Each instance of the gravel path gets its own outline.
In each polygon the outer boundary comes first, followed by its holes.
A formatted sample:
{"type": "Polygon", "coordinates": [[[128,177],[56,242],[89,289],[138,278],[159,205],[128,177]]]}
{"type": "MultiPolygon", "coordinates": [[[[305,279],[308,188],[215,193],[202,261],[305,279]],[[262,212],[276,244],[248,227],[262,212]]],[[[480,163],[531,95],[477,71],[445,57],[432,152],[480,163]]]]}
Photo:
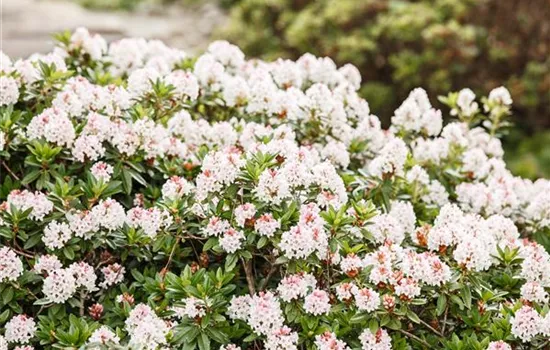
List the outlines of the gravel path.
{"type": "Polygon", "coordinates": [[[86,27],[92,32],[101,34],[109,41],[124,37],[139,37],[160,39],[172,46],[180,48],[190,52],[196,52],[202,49],[209,43],[212,32],[225,23],[226,17],[222,10],[209,1],[190,7],[181,7],[177,6],[161,9],[156,12],[141,10],[133,13],[96,11],[86,9],[73,2],[52,0],[0,0],[2,29],[0,45],[2,50],[12,58],[25,57],[35,52],[48,52],[54,46],[50,34],[68,29],[72,30],[81,26],[86,27]]]}

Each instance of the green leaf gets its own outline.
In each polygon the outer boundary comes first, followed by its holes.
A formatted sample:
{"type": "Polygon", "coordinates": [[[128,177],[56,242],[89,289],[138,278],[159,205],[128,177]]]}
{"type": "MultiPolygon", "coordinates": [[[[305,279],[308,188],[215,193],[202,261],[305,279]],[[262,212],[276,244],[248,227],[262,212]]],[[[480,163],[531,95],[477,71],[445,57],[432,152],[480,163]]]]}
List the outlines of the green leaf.
{"type": "Polygon", "coordinates": [[[11,310],[7,309],[1,314],[0,315],[0,324],[4,324],[7,320],[10,315],[10,311],[11,310]]]}
{"type": "Polygon", "coordinates": [[[218,238],[216,237],[210,237],[207,242],[204,244],[203,248],[203,252],[205,252],[209,250],[215,246],[218,242],[218,238]]]}
{"type": "Polygon", "coordinates": [[[21,182],[23,185],[27,185],[35,181],[41,175],[40,170],[34,170],[29,173],[23,178],[21,182]]]}
{"type": "Polygon", "coordinates": [[[441,316],[444,312],[446,308],[447,304],[447,297],[443,294],[441,295],[440,295],[437,301],[436,311],[436,315],[439,316],[441,316]]]}
{"type": "Polygon", "coordinates": [[[63,249],[63,253],[67,259],[72,260],[74,259],[75,255],[73,249],[70,247],[64,247],[63,249]]]}
{"type": "Polygon", "coordinates": [[[468,286],[464,286],[461,291],[463,302],[464,300],[464,304],[467,309],[470,309],[472,304],[472,297],[470,288],[468,286]]]}
{"type": "Polygon", "coordinates": [[[210,328],[206,328],[206,331],[211,338],[218,343],[223,344],[228,343],[230,339],[229,338],[226,334],[219,330],[215,328],[209,327],[210,328]]]}
{"type": "Polygon", "coordinates": [[[13,298],[14,294],[14,289],[11,287],[7,287],[2,293],[2,297],[3,305],[7,305],[13,298]]]}
{"type": "Polygon", "coordinates": [[[268,238],[266,236],[262,236],[259,240],[257,244],[258,249],[260,249],[264,247],[268,242],[268,238]]]}
{"type": "Polygon", "coordinates": [[[379,328],[379,324],[377,320],[374,318],[370,320],[368,325],[370,330],[372,334],[376,334],[379,328]]]}
{"type": "Polygon", "coordinates": [[[408,310],[407,313],[407,317],[412,321],[416,323],[420,323],[421,322],[419,317],[418,316],[414,311],[410,310],[408,310]]]}
{"type": "Polygon", "coordinates": [[[33,247],[41,241],[41,235],[37,234],[36,234],[32,236],[25,242],[24,247],[24,249],[29,249],[33,247]]]}
{"type": "Polygon", "coordinates": [[[232,271],[235,267],[238,260],[238,256],[235,254],[228,254],[225,261],[225,270],[228,271],[232,271]]]}
{"type": "Polygon", "coordinates": [[[201,334],[198,338],[198,345],[200,350],[210,350],[210,339],[205,333],[201,333],[201,334]]]}

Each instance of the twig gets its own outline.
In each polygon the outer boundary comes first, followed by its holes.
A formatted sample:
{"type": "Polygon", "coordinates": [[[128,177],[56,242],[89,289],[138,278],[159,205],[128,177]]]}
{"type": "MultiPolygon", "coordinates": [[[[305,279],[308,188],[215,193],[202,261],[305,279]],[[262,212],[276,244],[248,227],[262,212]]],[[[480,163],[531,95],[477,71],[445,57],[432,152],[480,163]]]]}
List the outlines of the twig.
{"type": "Polygon", "coordinates": [[[193,251],[197,260],[197,263],[200,263],[200,257],[194,245],[192,240],[189,240],[189,242],[191,245],[193,251]]]}
{"type": "Polygon", "coordinates": [[[205,240],[209,239],[207,238],[209,237],[203,237],[189,234],[184,236],[181,238],[188,239],[205,240]]]}
{"type": "Polygon", "coordinates": [[[425,347],[429,348],[432,346],[425,341],[413,334],[401,329],[398,330],[398,331],[403,334],[410,338],[411,338],[417,341],[425,346],[425,347]]]}
{"type": "Polygon", "coordinates": [[[84,290],[81,290],[80,293],[80,299],[79,310],[79,314],[82,318],[84,316],[85,312],[85,294],[84,290]]]}
{"type": "Polygon", "coordinates": [[[8,173],[18,181],[20,181],[20,179],[9,167],[4,161],[1,161],[2,166],[8,171],[8,173]]]}
{"type": "Polygon", "coordinates": [[[277,271],[278,267],[277,265],[271,264],[270,268],[265,278],[260,285],[259,288],[261,290],[265,289],[269,281],[275,272],[277,271]]]}
{"type": "Polygon", "coordinates": [[[428,328],[433,332],[441,337],[443,336],[441,332],[440,332],[424,321],[419,318],[420,322],[425,326],[428,328]]]}
{"type": "Polygon", "coordinates": [[[172,260],[175,250],[179,243],[181,239],[181,237],[177,237],[176,241],[173,246],[172,248],[167,262],[163,269],[161,270],[163,274],[163,279],[165,275],[172,260]]]}
{"type": "Polygon", "coordinates": [[[252,269],[251,260],[246,261],[243,259],[241,259],[244,269],[247,282],[250,294],[253,295],[257,292],[255,290],[254,277],[252,271],[252,269]]]}
{"type": "Polygon", "coordinates": [[[24,251],[17,247],[11,247],[15,252],[27,258],[31,258],[29,259],[35,258],[35,255],[33,255],[29,253],[24,252],[24,251]]]}
{"type": "Polygon", "coordinates": [[[442,336],[446,333],[445,332],[447,321],[448,310],[448,306],[447,304],[445,311],[443,322],[442,331],[441,330],[442,336]]]}

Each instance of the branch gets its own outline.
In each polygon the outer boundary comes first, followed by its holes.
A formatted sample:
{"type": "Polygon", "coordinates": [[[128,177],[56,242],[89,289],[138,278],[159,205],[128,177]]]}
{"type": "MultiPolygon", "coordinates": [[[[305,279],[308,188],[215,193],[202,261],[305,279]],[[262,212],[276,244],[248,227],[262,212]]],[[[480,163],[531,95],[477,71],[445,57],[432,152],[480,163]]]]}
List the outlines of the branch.
{"type": "Polygon", "coordinates": [[[256,293],[255,288],[254,277],[252,271],[252,267],[251,260],[244,261],[246,260],[242,259],[241,259],[244,269],[247,282],[250,294],[253,295],[256,293]]]}
{"type": "Polygon", "coordinates": [[[181,238],[192,240],[190,239],[201,240],[206,240],[209,238],[207,237],[203,237],[190,234],[188,234],[184,236],[181,238]]]}
{"type": "Polygon", "coordinates": [[[277,271],[278,267],[277,265],[271,264],[270,268],[265,278],[262,282],[259,287],[260,290],[264,290],[272,276],[277,271]]]}
{"type": "Polygon", "coordinates": [[[424,321],[422,321],[419,317],[420,322],[425,326],[428,328],[433,332],[441,337],[443,336],[443,334],[424,321]]]}
{"type": "Polygon", "coordinates": [[[28,253],[24,251],[17,245],[17,247],[11,247],[11,246],[9,247],[17,253],[27,258],[31,259],[35,258],[35,255],[28,253]]]}
{"type": "Polygon", "coordinates": [[[83,289],[82,291],[81,289],[80,294],[79,312],[80,317],[83,317],[85,313],[85,299],[86,295],[83,289]]]}
{"type": "Polygon", "coordinates": [[[168,268],[171,263],[175,250],[179,243],[181,239],[181,237],[177,237],[176,241],[173,246],[172,248],[167,262],[163,269],[162,268],[161,273],[163,277],[163,279],[165,275],[168,270],[168,268]]]}
{"type": "Polygon", "coordinates": [[[430,344],[413,334],[401,329],[398,330],[398,331],[408,337],[417,341],[423,345],[428,348],[431,348],[430,344]]]}
{"type": "Polygon", "coordinates": [[[445,333],[446,326],[447,322],[448,310],[448,306],[447,304],[445,311],[443,323],[441,334],[442,333],[443,336],[445,333]]]}
{"type": "MultiPolygon", "coordinates": [[[[16,180],[19,181],[21,180],[11,169],[4,161],[1,161],[2,166],[6,169],[11,176],[16,180]]],[[[28,186],[26,185],[22,185],[26,188],[28,188],[28,186]]]]}

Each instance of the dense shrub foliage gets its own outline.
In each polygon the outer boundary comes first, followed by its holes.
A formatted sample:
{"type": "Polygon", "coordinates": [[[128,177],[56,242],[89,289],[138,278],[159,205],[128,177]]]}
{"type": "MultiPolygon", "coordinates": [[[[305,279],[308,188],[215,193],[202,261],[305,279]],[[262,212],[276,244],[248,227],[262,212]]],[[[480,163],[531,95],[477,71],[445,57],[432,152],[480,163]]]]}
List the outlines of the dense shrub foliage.
{"type": "Polygon", "coordinates": [[[64,348],[117,349],[428,349],[541,349],[547,347],[550,334],[550,257],[547,251],[550,223],[550,181],[533,182],[509,174],[498,137],[507,124],[513,99],[503,86],[478,99],[469,88],[440,98],[451,110],[451,122],[445,124],[423,89],[415,88],[393,114],[391,128],[382,129],[378,118],[370,113],[369,104],[356,94],[362,79],[353,65],[336,66],[332,59],[305,54],[296,61],[280,60],[269,62],[247,59],[237,47],[222,41],[212,43],[205,54],[195,59],[158,41],[125,39],[110,44],[82,29],[58,36],[59,46],[51,53],[13,62],[2,53],[0,84],[0,215],[0,349],[64,348]]]}
{"type": "Polygon", "coordinates": [[[286,57],[294,59],[308,51],[316,55],[333,57],[339,65],[350,61],[359,68],[364,79],[364,86],[361,93],[371,104],[372,110],[390,113],[414,86],[424,86],[429,93],[443,93],[469,85],[476,91],[487,91],[503,83],[509,87],[514,98],[514,107],[521,117],[518,121],[532,130],[550,126],[550,93],[550,29],[547,19],[550,14],[550,4],[544,0],[525,1],[517,0],[501,1],[497,0],[467,1],[458,0],[416,1],[386,0],[240,0],[232,7],[230,27],[219,34],[240,45],[246,54],[269,58],[286,57]]]}

